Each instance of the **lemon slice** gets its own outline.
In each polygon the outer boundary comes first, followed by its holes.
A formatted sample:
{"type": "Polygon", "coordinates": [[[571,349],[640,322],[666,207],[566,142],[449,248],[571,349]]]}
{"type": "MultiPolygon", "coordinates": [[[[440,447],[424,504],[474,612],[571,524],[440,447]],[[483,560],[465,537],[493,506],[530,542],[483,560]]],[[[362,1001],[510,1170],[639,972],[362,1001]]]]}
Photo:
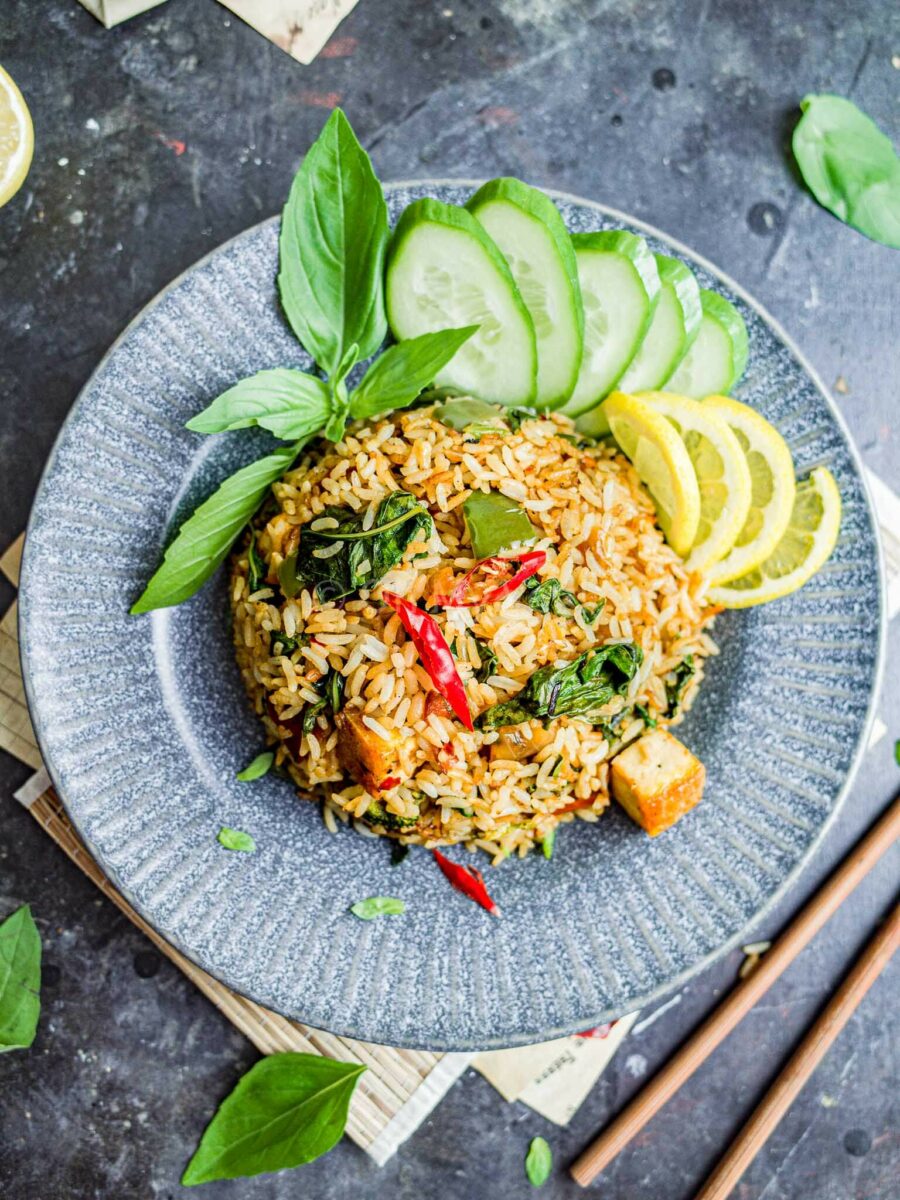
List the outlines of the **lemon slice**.
{"type": "Polygon", "coordinates": [[[18,190],[25,178],[31,162],[33,150],[33,128],[30,114],[21,92],[6,71],[0,66],[0,206],[6,203],[18,190]]]}
{"type": "Polygon", "coordinates": [[[708,593],[709,602],[731,608],[745,608],[787,596],[801,587],[821,568],[833,551],[839,531],[841,515],[841,502],[839,490],[831,473],[826,468],[815,468],[807,480],[797,485],[788,528],[773,552],[759,567],[725,585],[711,588],[708,593]]]}
{"type": "Polygon", "coordinates": [[[706,574],[713,585],[722,584],[746,574],[764,562],[775,549],[789,525],[795,494],[794,467],[789,449],[778,431],[754,409],[725,396],[709,396],[703,402],[703,406],[712,410],[728,424],[740,444],[748,463],[752,492],[749,514],[732,550],[722,559],[710,567],[706,574]]]}
{"type": "Polygon", "coordinates": [[[614,392],[605,400],[604,409],[616,442],[632,463],[655,503],[658,521],[669,543],[678,554],[685,555],[694,542],[700,517],[700,497],[696,476],[684,443],[670,423],[639,397],[614,392]]]}
{"type": "Polygon", "coordinates": [[[700,515],[696,535],[686,559],[687,570],[704,572],[730,552],[742,530],[749,512],[752,494],[751,477],[746,457],[737,438],[728,426],[713,410],[690,398],[664,392],[644,392],[639,397],[671,422],[682,438],[696,475],[700,498],[700,515]]]}

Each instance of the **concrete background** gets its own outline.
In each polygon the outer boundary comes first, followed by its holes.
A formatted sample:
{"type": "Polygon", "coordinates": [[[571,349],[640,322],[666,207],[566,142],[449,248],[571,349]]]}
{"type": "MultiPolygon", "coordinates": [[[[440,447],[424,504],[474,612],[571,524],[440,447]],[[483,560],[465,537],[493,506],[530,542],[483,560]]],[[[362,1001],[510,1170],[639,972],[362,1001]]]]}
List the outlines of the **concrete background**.
{"type": "MultiPolygon", "coordinates": [[[[897,140],[900,12],[876,0],[765,4],[707,0],[556,3],[551,0],[362,0],[319,61],[304,69],[211,0],[177,0],[108,32],[72,0],[5,0],[0,13],[0,58],[28,97],[36,128],[36,158],[25,187],[0,215],[0,545],[24,527],[37,479],[61,421],[89,373],[121,328],[159,288],[216,244],[279,208],[299,160],[335,102],[344,105],[383,179],[509,174],[604,201],[658,225],[712,259],[758,297],[793,335],[836,395],[869,466],[900,487],[896,402],[899,258],[830,218],[799,185],[785,150],[800,96],[815,90],[849,95],[897,140]]],[[[251,1047],[92,887],[10,798],[28,769],[0,755],[0,915],[30,901],[45,943],[44,1012],[35,1047],[0,1058],[0,1194],[8,1200],[177,1197],[179,1176],[216,1104],[257,1056],[251,1047]]],[[[564,1166],[657,1067],[735,979],[739,954],[697,977],[665,1016],[627,1043],[568,1129],[560,1131],[520,1105],[508,1105],[470,1071],[390,1165],[379,1171],[347,1141],[319,1162],[285,1175],[205,1186],[210,1200],[365,1197],[513,1198],[529,1194],[521,1163],[531,1136],[545,1135],[557,1161],[544,1197],[579,1195],[564,1166]]],[[[900,865],[897,852],[881,864],[820,937],[675,1100],[608,1169],[597,1192],[610,1200],[689,1200],[893,899],[900,865]]],[[[897,1016],[900,962],[886,971],[734,1194],[742,1200],[895,1200],[900,1174],[900,1052],[897,1016]]],[[[900,683],[890,665],[881,709],[890,734],[867,756],[843,815],[778,916],[753,936],[772,935],[897,790],[900,683]]],[[[900,628],[894,626],[888,663],[899,662],[900,628]]]]}

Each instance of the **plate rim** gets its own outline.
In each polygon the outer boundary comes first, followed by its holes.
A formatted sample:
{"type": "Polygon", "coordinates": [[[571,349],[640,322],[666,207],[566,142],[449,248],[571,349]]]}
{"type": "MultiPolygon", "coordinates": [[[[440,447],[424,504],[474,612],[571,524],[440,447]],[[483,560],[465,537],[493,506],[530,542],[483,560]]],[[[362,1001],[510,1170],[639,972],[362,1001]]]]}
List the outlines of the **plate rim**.
{"type": "MultiPolygon", "coordinates": [[[[332,1035],[403,1048],[427,1049],[448,1054],[517,1047],[568,1036],[593,1023],[595,1026],[645,1008],[680,990],[688,982],[736,948],[751,928],[754,928],[772,912],[812,862],[838,815],[843,809],[868,746],[886,669],[887,610],[883,548],[878,536],[878,523],[862,457],[839,408],[808,358],[770,311],[727,273],[674,235],[608,204],[588,199],[566,191],[541,187],[551,199],[596,211],[601,216],[631,227],[663,242],[719,280],[757,314],[795,358],[822,397],[846,444],[875,534],[876,583],[878,594],[877,644],[868,702],[858,741],[841,785],[821,826],[791,869],[765,901],[729,939],[649,991],[631,996],[626,1004],[605,1010],[572,1025],[571,1022],[544,1029],[537,1033],[493,1035],[484,1039],[459,1038],[448,1041],[402,1037],[389,1043],[378,1043],[365,1031],[328,1020],[317,1025],[313,1018],[294,1011],[281,1014],[314,1028],[327,1029],[332,1035]]],[[[70,423],[77,417],[96,379],[128,336],[185,278],[233,245],[265,227],[280,222],[280,212],[248,226],[211,249],[176,275],[134,314],[101,357],[79,391],[58,431],[33,494],[26,530],[18,592],[17,628],[24,691],[42,762],[74,828],[102,870],[138,915],[161,938],[196,966],[233,992],[271,1009],[271,1003],[250,991],[239,991],[179,939],[157,926],[152,916],[105,862],[71,811],[53,765],[43,751],[42,724],[30,677],[27,628],[29,606],[26,583],[30,573],[29,541],[39,504],[70,423]]],[[[381,184],[385,193],[402,189],[481,186],[484,180],[450,176],[392,180],[381,184]]]]}

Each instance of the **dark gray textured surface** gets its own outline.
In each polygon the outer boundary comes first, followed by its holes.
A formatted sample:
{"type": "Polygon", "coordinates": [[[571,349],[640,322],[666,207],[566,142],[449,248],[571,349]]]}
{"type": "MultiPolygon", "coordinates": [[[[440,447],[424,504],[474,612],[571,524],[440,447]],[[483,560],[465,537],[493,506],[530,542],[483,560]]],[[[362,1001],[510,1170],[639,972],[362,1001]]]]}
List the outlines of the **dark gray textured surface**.
{"type": "MultiPolygon", "coordinates": [[[[810,89],[848,92],[889,131],[899,78],[890,58],[900,47],[900,26],[876,3],[759,6],[692,4],[414,3],[365,0],[339,33],[359,41],[352,55],[301,68],[208,0],[178,0],[109,34],[73,3],[17,0],[0,13],[0,57],[29,97],[37,130],[36,164],[23,192],[0,215],[2,542],[23,526],[41,464],[78,387],[129,316],[200,253],[278,207],[296,162],[338,93],[385,179],[452,171],[468,176],[508,172],[605,201],[669,230],[724,267],[783,321],[827,381],[847,380],[841,405],[869,464],[897,486],[900,476],[893,412],[897,366],[896,255],[837,224],[797,187],[781,149],[796,99],[810,89]],[[161,138],[186,142],[180,157],[161,138]]],[[[44,1023],[33,1051],[0,1061],[0,1191],[12,1197],[175,1196],[178,1175],[211,1108],[256,1055],[213,1009],[103,901],[8,797],[28,771],[6,759],[0,818],[0,911],[32,901],[48,946],[44,1023]]],[[[567,1131],[559,1131],[519,1106],[504,1106],[484,1081],[467,1075],[393,1163],[379,1173],[349,1144],[292,1177],[206,1187],[209,1196],[277,1197],[524,1195],[521,1159],[533,1133],[549,1136],[561,1167],[667,1054],[734,977],[734,956],[693,983],[679,1005],[627,1045],[567,1131]]],[[[892,898],[898,875],[898,856],[886,861],[730,1041],[606,1174],[603,1195],[624,1200],[689,1197],[892,898]]],[[[887,1200],[895,1195],[900,1156],[895,964],[882,978],[736,1193],[744,1199],[887,1200]]],[[[863,766],[850,802],[822,852],[782,910],[785,917],[895,790],[898,685],[889,668],[883,712],[891,731],[863,766]]],[[[543,1195],[578,1194],[559,1170],[543,1195]]]]}

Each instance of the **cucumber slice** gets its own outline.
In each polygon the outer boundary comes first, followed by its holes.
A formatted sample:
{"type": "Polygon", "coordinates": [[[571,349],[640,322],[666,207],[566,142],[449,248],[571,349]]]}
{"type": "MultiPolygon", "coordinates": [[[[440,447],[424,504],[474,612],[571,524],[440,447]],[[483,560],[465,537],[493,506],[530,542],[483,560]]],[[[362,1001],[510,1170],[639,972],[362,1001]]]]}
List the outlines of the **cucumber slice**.
{"type": "Polygon", "coordinates": [[[505,257],[534,324],[538,356],[536,406],[542,409],[554,409],[565,403],[574,388],[582,358],[583,312],[575,255],[565,223],[552,201],[540,191],[512,178],[500,178],[486,183],[469,200],[466,207],[481,223],[505,257]]]}
{"type": "Polygon", "coordinates": [[[464,323],[481,326],[434,379],[435,384],[508,406],[529,406],[535,401],[537,357],[533,323],[504,257],[481,225],[467,210],[426,198],[410,203],[399,219],[388,250],[385,287],[387,316],[392,332],[399,341],[464,323]]]}
{"type": "Polygon", "coordinates": [[[727,395],[744,372],[748,356],[748,335],[743,319],[732,304],[714,292],[701,290],[700,295],[703,313],[699,331],[693,344],[674,372],[665,383],[662,390],[698,399],[711,395],[727,395]]]}
{"type": "Polygon", "coordinates": [[[583,360],[574,392],[561,411],[571,416],[577,416],[593,408],[611,391],[637,351],[649,326],[660,290],[660,281],[655,259],[643,239],[624,230],[572,235],[585,314],[583,360]]]}
{"type": "Polygon", "coordinates": [[[661,290],[651,323],[634,358],[618,382],[617,389],[632,395],[636,392],[660,390],[663,384],[672,374],[693,343],[699,331],[702,314],[700,290],[693,273],[679,260],[658,253],[655,257],[660,278],[661,290]]]}

